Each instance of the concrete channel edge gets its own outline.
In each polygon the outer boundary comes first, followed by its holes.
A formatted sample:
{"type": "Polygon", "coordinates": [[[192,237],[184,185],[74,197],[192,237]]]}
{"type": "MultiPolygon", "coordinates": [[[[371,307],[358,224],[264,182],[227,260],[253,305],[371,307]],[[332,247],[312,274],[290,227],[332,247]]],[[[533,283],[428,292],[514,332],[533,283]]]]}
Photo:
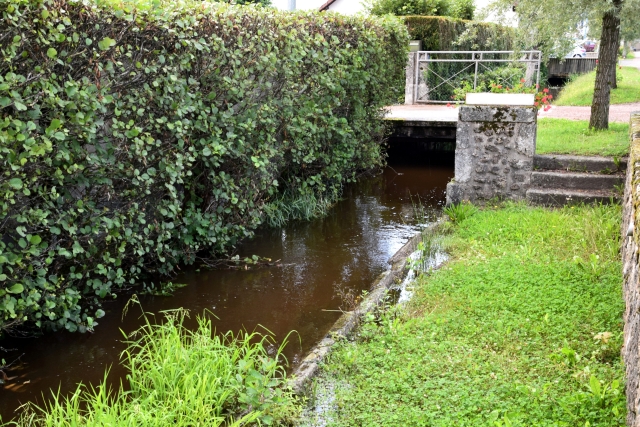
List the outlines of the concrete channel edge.
{"type": "Polygon", "coordinates": [[[331,328],[322,340],[309,352],[289,379],[289,385],[294,392],[299,395],[306,395],[309,390],[312,380],[318,372],[320,363],[328,356],[337,340],[346,337],[354,331],[358,325],[360,318],[380,305],[387,292],[398,280],[402,280],[406,273],[405,266],[410,255],[415,252],[425,233],[433,230],[440,225],[442,221],[436,221],[414,236],[389,259],[390,269],[380,274],[374,281],[370,291],[353,311],[344,312],[331,328]]]}

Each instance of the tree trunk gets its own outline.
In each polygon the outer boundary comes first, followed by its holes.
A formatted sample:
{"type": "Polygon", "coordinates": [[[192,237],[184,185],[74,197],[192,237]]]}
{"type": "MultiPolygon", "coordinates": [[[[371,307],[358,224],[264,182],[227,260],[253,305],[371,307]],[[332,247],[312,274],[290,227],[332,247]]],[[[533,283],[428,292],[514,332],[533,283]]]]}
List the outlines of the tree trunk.
{"type": "Polygon", "coordinates": [[[617,87],[617,53],[616,55],[616,62],[612,70],[611,85],[611,89],[616,89],[617,87]]]}
{"type": "Polygon", "coordinates": [[[589,127],[597,130],[608,129],[608,121],[610,101],[610,93],[615,76],[615,69],[617,61],[617,55],[620,36],[620,19],[619,14],[622,4],[622,0],[614,0],[613,5],[613,9],[605,13],[603,17],[601,40],[595,84],[589,127]]]}

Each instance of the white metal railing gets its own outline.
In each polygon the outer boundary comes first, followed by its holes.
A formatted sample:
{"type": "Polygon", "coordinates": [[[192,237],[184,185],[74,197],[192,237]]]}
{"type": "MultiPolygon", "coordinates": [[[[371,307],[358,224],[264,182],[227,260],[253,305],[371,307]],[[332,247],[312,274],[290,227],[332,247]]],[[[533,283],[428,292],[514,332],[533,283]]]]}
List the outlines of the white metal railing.
{"type": "Polygon", "coordinates": [[[540,74],[541,52],[536,50],[527,51],[419,51],[410,53],[405,94],[405,103],[411,104],[420,103],[454,103],[452,99],[439,99],[454,91],[461,80],[468,80],[473,74],[473,89],[476,90],[478,86],[478,76],[485,72],[490,71],[501,64],[508,64],[512,70],[514,74],[497,78],[507,83],[519,75],[525,79],[525,85],[529,86],[535,84],[539,84],[540,74]],[[437,63],[459,63],[460,67],[437,67],[437,63]]]}

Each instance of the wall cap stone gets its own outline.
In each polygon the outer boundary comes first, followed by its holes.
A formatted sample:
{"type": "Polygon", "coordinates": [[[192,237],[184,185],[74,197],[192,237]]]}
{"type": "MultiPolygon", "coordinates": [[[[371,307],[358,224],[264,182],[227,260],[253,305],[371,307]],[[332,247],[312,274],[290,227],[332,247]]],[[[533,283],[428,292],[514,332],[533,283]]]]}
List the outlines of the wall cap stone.
{"type": "Polygon", "coordinates": [[[537,110],[535,107],[517,106],[498,106],[462,105],[459,110],[459,121],[466,122],[485,122],[508,123],[532,123],[537,121],[537,110]]]}
{"type": "Polygon", "coordinates": [[[535,98],[535,94],[505,93],[483,93],[466,93],[466,105],[480,105],[503,106],[534,106],[535,98]]]}

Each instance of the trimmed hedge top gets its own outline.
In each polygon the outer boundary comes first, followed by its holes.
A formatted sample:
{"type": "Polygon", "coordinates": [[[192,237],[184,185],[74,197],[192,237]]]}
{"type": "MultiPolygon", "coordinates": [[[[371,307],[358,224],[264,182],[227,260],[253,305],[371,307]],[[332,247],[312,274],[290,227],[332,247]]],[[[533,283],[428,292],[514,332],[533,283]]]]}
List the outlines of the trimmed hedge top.
{"type": "Polygon", "coordinates": [[[430,51],[447,50],[510,50],[514,47],[515,32],[513,28],[490,23],[462,20],[448,17],[430,16],[407,16],[403,18],[412,40],[422,40],[424,50],[430,51]]]}
{"type": "Polygon", "coordinates": [[[224,253],[265,220],[265,209],[277,200],[276,209],[286,200],[338,197],[342,184],[362,170],[383,164],[381,108],[397,99],[403,86],[407,39],[406,29],[394,19],[344,17],[336,14],[284,13],[270,9],[191,1],[176,6],[136,8],[99,7],[87,1],[57,0],[5,0],[0,5],[0,238],[0,331],[27,322],[37,327],[64,328],[81,331],[92,328],[103,314],[99,300],[115,296],[114,291],[142,283],[150,287],[149,273],[167,277],[180,263],[191,264],[200,258],[224,253]]]}

